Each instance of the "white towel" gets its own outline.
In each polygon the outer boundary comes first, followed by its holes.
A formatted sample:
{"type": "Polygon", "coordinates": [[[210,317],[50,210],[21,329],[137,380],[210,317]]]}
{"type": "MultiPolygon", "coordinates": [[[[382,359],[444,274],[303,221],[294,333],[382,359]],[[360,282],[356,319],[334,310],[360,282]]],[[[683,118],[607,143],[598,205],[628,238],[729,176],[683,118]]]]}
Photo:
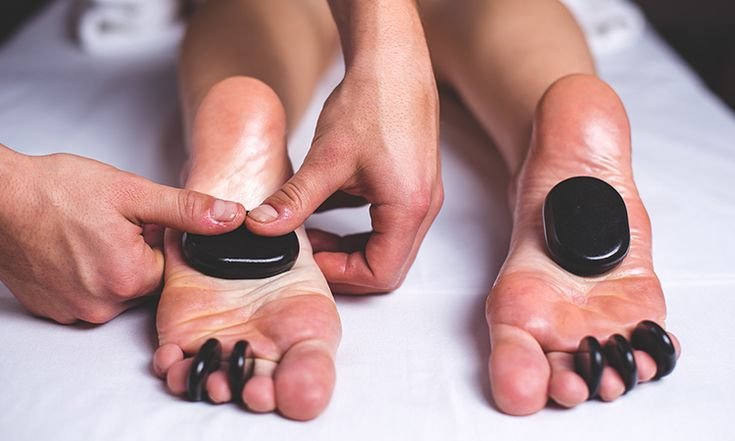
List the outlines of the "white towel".
{"type": "MultiPolygon", "coordinates": [[[[78,13],[77,28],[78,39],[84,51],[97,55],[110,55],[157,50],[174,46],[182,37],[184,30],[184,22],[182,16],[183,0],[81,0],[83,4],[78,13]]],[[[598,55],[613,52],[629,46],[639,39],[645,27],[645,20],[638,8],[626,0],[563,0],[579,22],[587,37],[588,42],[593,52],[598,55]]]]}
{"type": "Polygon", "coordinates": [[[640,39],[646,26],[645,18],[638,8],[627,0],[562,0],[576,18],[586,35],[588,43],[593,53],[597,55],[615,52],[630,46],[640,39]]]}
{"type": "Polygon", "coordinates": [[[79,43],[84,50],[93,55],[115,55],[157,51],[175,46],[181,39],[185,26],[182,13],[183,5],[182,0],[82,0],[82,5],[77,11],[76,29],[79,43]]]}

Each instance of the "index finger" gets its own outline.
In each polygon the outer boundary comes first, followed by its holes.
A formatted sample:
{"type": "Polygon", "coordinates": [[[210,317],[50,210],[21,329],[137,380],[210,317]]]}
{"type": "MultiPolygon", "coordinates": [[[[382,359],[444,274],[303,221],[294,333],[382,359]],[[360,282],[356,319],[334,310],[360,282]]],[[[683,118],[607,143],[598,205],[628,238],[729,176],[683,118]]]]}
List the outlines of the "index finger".
{"type": "Polygon", "coordinates": [[[327,280],[336,291],[343,294],[385,293],[396,289],[402,281],[417,252],[418,240],[426,215],[422,210],[411,210],[401,205],[372,205],[370,211],[373,227],[364,249],[351,252],[318,252],[314,257],[327,280]]]}

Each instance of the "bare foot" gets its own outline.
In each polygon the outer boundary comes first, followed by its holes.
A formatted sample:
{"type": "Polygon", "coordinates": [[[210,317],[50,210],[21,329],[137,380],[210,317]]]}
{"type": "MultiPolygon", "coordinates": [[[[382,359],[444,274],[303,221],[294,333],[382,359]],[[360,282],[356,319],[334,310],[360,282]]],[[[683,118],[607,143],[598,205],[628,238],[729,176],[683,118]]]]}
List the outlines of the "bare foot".
{"type": "MultiPolygon", "coordinates": [[[[636,323],[647,318],[663,325],[666,314],[663,292],[652,265],[650,222],[633,180],[630,153],[630,129],[622,104],[612,90],[594,77],[578,75],[563,78],[551,86],[541,101],[537,110],[531,147],[523,167],[510,193],[514,222],[509,254],[488,298],[486,312],[492,343],[489,365],[493,396],[499,409],[513,415],[531,414],[543,408],[550,399],[565,407],[577,406],[588,398],[587,385],[574,371],[573,356],[582,337],[593,334],[603,345],[612,334],[619,333],[629,338],[636,323]],[[620,192],[627,206],[631,231],[630,252],[621,265],[601,276],[586,278],[570,274],[555,264],[546,254],[541,219],[541,208],[546,195],[556,183],[576,175],[595,176],[608,182],[620,192]]],[[[605,367],[599,394],[604,401],[614,400],[624,392],[624,383],[613,368],[605,367]]],[[[639,381],[648,381],[656,374],[656,364],[646,352],[635,351],[639,381]]],[[[680,344],[673,338],[678,355],[680,344]]]]}
{"type": "MultiPolygon", "coordinates": [[[[312,249],[302,228],[297,231],[301,250],[295,266],[289,271],[270,278],[258,280],[225,280],[208,277],[189,267],[182,258],[180,245],[181,233],[166,231],[165,244],[166,265],[164,286],[158,310],[157,325],[160,346],[154,356],[154,370],[166,380],[171,393],[183,395],[186,389],[186,380],[193,356],[207,339],[214,337],[222,342],[225,360],[237,341],[243,339],[250,343],[250,356],[255,358],[255,374],[242,391],[242,400],[249,409],[259,412],[278,411],[288,418],[304,420],[316,417],[329,403],[335,380],[334,358],[341,335],[341,326],[334,301],[325,279],[312,258],[312,249]]],[[[192,130],[192,165],[186,187],[240,202],[247,208],[255,207],[290,176],[291,170],[285,147],[285,114],[275,93],[264,84],[252,79],[239,77],[222,81],[210,91],[197,111],[192,130]]],[[[211,374],[205,386],[211,402],[224,403],[233,399],[224,367],[211,374]]]]}

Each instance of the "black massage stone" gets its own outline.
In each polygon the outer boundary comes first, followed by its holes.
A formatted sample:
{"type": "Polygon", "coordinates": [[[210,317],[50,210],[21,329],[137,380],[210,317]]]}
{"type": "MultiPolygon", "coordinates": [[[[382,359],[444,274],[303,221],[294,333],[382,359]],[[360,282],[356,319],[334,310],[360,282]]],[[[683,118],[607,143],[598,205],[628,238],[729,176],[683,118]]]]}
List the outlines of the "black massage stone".
{"type": "Polygon", "coordinates": [[[196,355],[191,366],[187,382],[187,392],[188,398],[192,401],[201,401],[205,394],[204,390],[209,373],[216,371],[219,367],[222,349],[220,343],[217,339],[211,338],[204,343],[196,355]]]}
{"type": "Polygon", "coordinates": [[[632,346],[636,349],[642,350],[646,352],[655,360],[657,367],[657,372],[654,379],[659,379],[669,374],[674,370],[676,363],[676,355],[674,346],[670,337],[663,328],[653,321],[646,320],[639,323],[634,330],[631,339],[632,346]]]}
{"type": "Polygon", "coordinates": [[[242,402],[242,391],[246,384],[253,375],[255,366],[254,359],[250,366],[246,371],[246,358],[249,346],[248,342],[244,340],[240,340],[235,345],[231,354],[229,364],[229,381],[232,395],[235,402],[242,402]]]}
{"type": "Polygon", "coordinates": [[[588,387],[588,399],[594,398],[599,391],[603,371],[605,364],[604,353],[598,340],[592,336],[588,336],[581,340],[580,344],[574,358],[576,372],[583,378],[588,387]]]}
{"type": "Polygon", "coordinates": [[[553,260],[569,272],[582,276],[592,276],[601,274],[611,269],[623,260],[629,250],[630,234],[626,206],[621,196],[612,186],[601,180],[593,177],[581,176],[567,179],[557,184],[547,195],[543,208],[543,220],[546,245],[553,260]]]}
{"type": "Polygon", "coordinates": [[[605,345],[604,350],[607,363],[615,369],[623,381],[625,388],[625,393],[634,388],[637,383],[637,367],[632,346],[621,334],[616,334],[609,338],[605,345]]]}
{"type": "Polygon", "coordinates": [[[250,232],[243,224],[234,231],[220,235],[208,236],[185,233],[183,239],[183,252],[187,261],[192,267],[205,274],[223,279],[258,279],[270,277],[287,271],[292,268],[299,253],[299,245],[297,237],[294,232],[281,236],[273,237],[258,236],[250,232]]]}

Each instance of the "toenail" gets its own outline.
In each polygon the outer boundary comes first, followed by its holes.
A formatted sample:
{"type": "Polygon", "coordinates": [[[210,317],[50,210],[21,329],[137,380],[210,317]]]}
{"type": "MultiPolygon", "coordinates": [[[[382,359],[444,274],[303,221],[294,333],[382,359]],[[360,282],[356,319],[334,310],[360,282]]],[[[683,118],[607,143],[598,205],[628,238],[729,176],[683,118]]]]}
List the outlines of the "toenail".
{"type": "Polygon", "coordinates": [[[661,326],[651,320],[646,320],[639,323],[634,330],[631,339],[632,346],[636,349],[642,350],[648,353],[654,359],[657,366],[657,372],[653,379],[659,379],[671,373],[674,369],[676,365],[676,352],[672,341],[669,335],[661,326]]]}
{"type": "Polygon", "coordinates": [[[202,346],[196,355],[192,363],[187,380],[187,395],[191,401],[201,401],[205,394],[204,388],[209,374],[215,371],[219,368],[221,355],[221,343],[216,339],[213,338],[206,341],[202,346]]]}
{"type": "Polygon", "coordinates": [[[627,254],[630,242],[630,234],[626,206],[621,196],[611,185],[597,178],[586,176],[578,176],[561,181],[548,194],[544,203],[542,213],[546,245],[552,259],[567,271],[582,276],[597,275],[608,271],[620,263],[627,254]]]}
{"type": "Polygon", "coordinates": [[[185,233],[182,238],[183,254],[190,266],[205,274],[219,278],[232,279],[259,279],[275,276],[292,268],[299,254],[299,245],[297,235],[293,232],[282,236],[272,237],[254,235],[244,224],[233,231],[221,235],[207,236],[185,233]]]}
{"type": "Polygon", "coordinates": [[[581,340],[580,344],[574,358],[576,372],[583,378],[588,388],[588,399],[594,398],[598,393],[600,388],[603,370],[605,366],[605,361],[603,352],[600,343],[595,337],[587,336],[581,340]]]}

